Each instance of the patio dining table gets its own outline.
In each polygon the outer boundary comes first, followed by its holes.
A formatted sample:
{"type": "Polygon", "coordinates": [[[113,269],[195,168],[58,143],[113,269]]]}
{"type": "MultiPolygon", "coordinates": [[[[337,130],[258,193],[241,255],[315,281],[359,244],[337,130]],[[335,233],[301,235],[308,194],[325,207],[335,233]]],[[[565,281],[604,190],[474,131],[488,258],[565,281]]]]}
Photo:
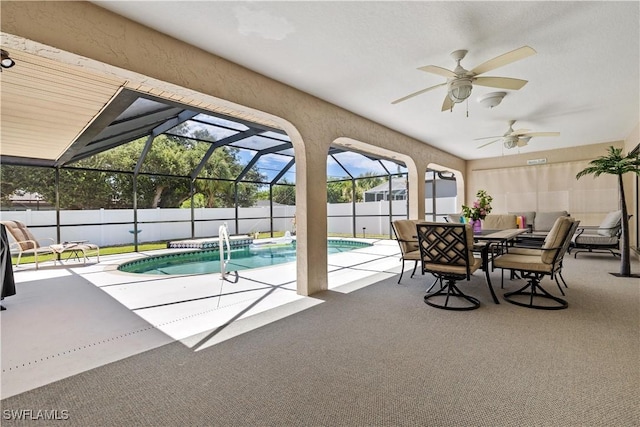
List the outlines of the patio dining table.
{"type": "Polygon", "coordinates": [[[512,229],[496,230],[484,229],[478,232],[474,232],[474,252],[478,252],[481,254],[482,262],[482,268],[485,272],[488,286],[493,299],[496,304],[500,303],[493,289],[489,275],[489,255],[493,253],[492,248],[495,248],[499,252],[503,250],[509,244],[517,238],[521,234],[527,232],[527,229],[512,229]]]}

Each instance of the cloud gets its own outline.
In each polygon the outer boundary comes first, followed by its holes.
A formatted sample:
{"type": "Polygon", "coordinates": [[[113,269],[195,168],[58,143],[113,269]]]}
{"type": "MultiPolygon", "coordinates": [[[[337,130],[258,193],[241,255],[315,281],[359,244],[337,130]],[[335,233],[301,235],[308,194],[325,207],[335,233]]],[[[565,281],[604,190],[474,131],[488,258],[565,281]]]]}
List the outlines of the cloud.
{"type": "Polygon", "coordinates": [[[234,9],[234,13],[238,22],[238,30],[240,34],[247,36],[254,34],[268,40],[283,40],[288,34],[293,33],[296,28],[283,17],[272,16],[269,12],[249,9],[245,6],[239,6],[234,9]]]}

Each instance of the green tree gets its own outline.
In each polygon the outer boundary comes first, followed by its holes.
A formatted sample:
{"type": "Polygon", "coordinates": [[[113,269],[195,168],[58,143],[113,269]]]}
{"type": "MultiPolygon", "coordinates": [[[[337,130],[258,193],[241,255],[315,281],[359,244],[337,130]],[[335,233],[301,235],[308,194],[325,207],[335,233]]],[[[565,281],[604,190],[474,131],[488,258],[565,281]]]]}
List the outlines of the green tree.
{"type": "Polygon", "coordinates": [[[0,200],[3,206],[11,206],[10,197],[15,193],[25,192],[41,194],[48,202],[53,203],[55,199],[55,191],[48,191],[49,187],[54,188],[55,172],[52,168],[36,167],[28,167],[9,165],[0,165],[0,200]]]}
{"type": "MultiPolygon", "coordinates": [[[[327,183],[327,197],[329,203],[346,203],[354,201],[354,190],[353,181],[349,180],[345,180],[343,181],[333,181],[327,183]]],[[[385,182],[385,178],[373,176],[374,172],[368,172],[358,176],[355,180],[355,201],[360,202],[364,201],[364,192],[385,182]]]]}
{"type": "Polygon", "coordinates": [[[345,198],[345,190],[344,192],[345,187],[344,183],[347,182],[351,187],[351,181],[333,181],[327,183],[327,197],[328,203],[344,203],[350,201],[345,198]]]}
{"type": "MultiPolygon", "coordinates": [[[[198,208],[205,207],[205,199],[203,194],[199,193],[198,194],[194,194],[193,200],[193,204],[194,208],[198,208]]],[[[181,208],[187,209],[191,208],[191,198],[189,198],[181,204],[181,208]]]]}
{"type": "Polygon", "coordinates": [[[375,187],[387,181],[387,180],[381,177],[377,177],[373,176],[374,172],[369,172],[360,175],[356,180],[356,201],[360,202],[364,201],[364,193],[370,189],[375,187]]]}
{"type": "MultiPolygon", "coordinates": [[[[236,186],[235,180],[239,177],[244,168],[239,159],[239,149],[232,147],[222,147],[216,149],[199,174],[195,184],[196,192],[205,195],[206,207],[231,207],[235,205],[235,199],[234,194],[236,186]]],[[[258,189],[252,182],[264,182],[266,177],[258,172],[257,168],[252,167],[243,178],[245,182],[241,181],[237,182],[238,200],[238,205],[244,207],[254,206],[257,199],[258,189]]]]}
{"type": "Polygon", "coordinates": [[[274,185],[272,191],[273,197],[273,201],[285,205],[295,205],[296,201],[296,191],[295,184],[289,182],[289,181],[285,179],[277,185],[274,185]]]}
{"type": "Polygon", "coordinates": [[[604,174],[617,175],[619,194],[619,198],[622,215],[621,225],[622,237],[621,263],[619,275],[625,277],[631,277],[629,230],[628,222],[629,220],[622,176],[627,173],[634,173],[640,176],[640,152],[630,153],[623,157],[622,148],[616,148],[611,145],[608,149],[608,154],[595,159],[589,162],[589,166],[576,175],[576,179],[589,174],[594,175],[594,178],[604,174]]]}
{"type": "MultiPolygon", "coordinates": [[[[147,141],[146,137],[125,144],[74,163],[70,168],[60,169],[60,206],[64,209],[83,209],[133,207],[133,180],[131,175],[147,141]]],[[[155,138],[142,164],[141,172],[137,178],[137,200],[139,208],[178,207],[190,198],[190,175],[203,158],[211,144],[183,137],[160,135],[155,138]]],[[[229,207],[235,205],[234,182],[244,168],[240,161],[238,148],[225,146],[217,148],[205,165],[195,183],[196,191],[204,197],[206,207],[229,207]]],[[[8,197],[16,191],[39,193],[52,204],[55,200],[55,171],[51,168],[12,166],[3,165],[0,169],[2,204],[8,204],[8,197]]],[[[242,206],[251,206],[255,204],[257,190],[253,184],[239,182],[238,187],[238,203],[242,206]]],[[[248,181],[261,181],[265,178],[253,167],[243,178],[248,181]]],[[[192,137],[213,142],[213,137],[203,130],[195,130],[192,137]]]]}

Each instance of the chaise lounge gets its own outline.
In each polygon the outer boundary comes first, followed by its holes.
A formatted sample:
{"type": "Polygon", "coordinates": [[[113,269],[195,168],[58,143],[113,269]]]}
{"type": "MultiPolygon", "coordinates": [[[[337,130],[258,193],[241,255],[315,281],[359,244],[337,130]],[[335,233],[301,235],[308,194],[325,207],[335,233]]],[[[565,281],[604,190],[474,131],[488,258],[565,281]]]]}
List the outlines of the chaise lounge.
{"type": "Polygon", "coordinates": [[[34,255],[35,269],[39,269],[38,255],[49,254],[56,254],[55,263],[60,255],[66,252],[73,254],[78,258],[81,252],[85,265],[88,258],[88,251],[93,251],[97,257],[97,261],[99,261],[99,248],[97,245],[85,242],[77,242],[54,244],[53,238],[46,238],[39,241],[31,232],[25,224],[19,221],[0,221],[14,240],[10,245],[10,251],[17,251],[18,255],[16,266],[19,266],[22,255],[34,255]],[[51,241],[51,244],[45,245],[40,242],[51,241]]]}
{"type": "Polygon", "coordinates": [[[591,253],[595,252],[606,253],[608,252],[615,256],[620,256],[619,248],[619,244],[621,233],[621,224],[622,214],[621,210],[617,210],[608,213],[599,226],[582,226],[578,228],[576,234],[573,236],[569,253],[573,252],[576,259],[578,253],[583,252],[587,252],[591,253]]]}

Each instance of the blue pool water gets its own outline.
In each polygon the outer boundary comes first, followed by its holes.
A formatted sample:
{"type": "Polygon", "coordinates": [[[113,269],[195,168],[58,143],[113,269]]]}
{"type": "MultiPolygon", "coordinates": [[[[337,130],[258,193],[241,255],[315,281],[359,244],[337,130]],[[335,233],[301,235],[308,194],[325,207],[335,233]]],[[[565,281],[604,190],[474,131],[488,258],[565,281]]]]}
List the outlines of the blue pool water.
{"type": "MultiPolygon", "coordinates": [[[[161,275],[194,274],[216,273],[220,271],[220,255],[218,250],[203,250],[199,251],[187,252],[155,256],[125,263],[119,266],[118,270],[125,272],[161,275]]],[[[231,249],[231,258],[226,267],[226,271],[234,271],[268,266],[295,261],[296,257],[296,246],[295,241],[289,244],[271,245],[259,248],[246,246],[231,249]]],[[[328,253],[330,254],[354,250],[360,248],[373,246],[367,243],[342,240],[328,240],[328,253]]]]}

